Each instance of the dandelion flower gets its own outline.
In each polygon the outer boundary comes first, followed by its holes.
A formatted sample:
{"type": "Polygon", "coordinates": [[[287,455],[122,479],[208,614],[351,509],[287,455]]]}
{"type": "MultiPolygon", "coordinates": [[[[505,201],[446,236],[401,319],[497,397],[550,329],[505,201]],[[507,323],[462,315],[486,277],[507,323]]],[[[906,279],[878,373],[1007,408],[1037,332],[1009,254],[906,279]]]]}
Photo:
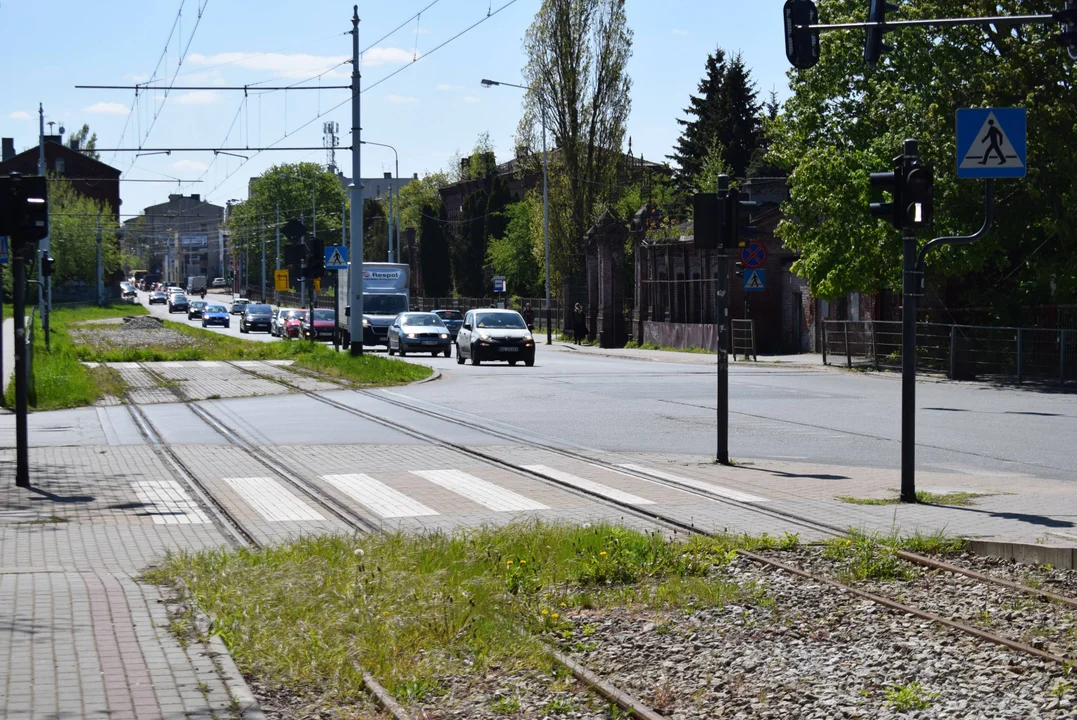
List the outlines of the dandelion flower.
{"type": "Polygon", "coordinates": [[[562,607],[567,607],[567,604],[563,602],[559,605],[562,607]]]}
{"type": "Polygon", "coordinates": [[[526,560],[521,560],[520,563],[522,565],[526,564],[526,560]]]}
{"type": "Polygon", "coordinates": [[[513,561],[512,560],[508,560],[506,564],[507,566],[511,566],[513,565],[513,561]]]}
{"type": "Polygon", "coordinates": [[[353,555],[360,557],[364,557],[365,553],[362,548],[357,548],[353,550],[353,555]]]}
{"type": "Polygon", "coordinates": [[[549,612],[547,609],[543,609],[541,612],[542,615],[546,615],[550,613],[549,612]]]}
{"type": "Polygon", "coordinates": [[[558,613],[553,613],[551,616],[552,619],[558,619],[559,615],[558,613]]]}
{"type": "Polygon", "coordinates": [[[606,551],[602,551],[598,554],[601,556],[606,556],[607,554],[607,552],[606,551]]]}

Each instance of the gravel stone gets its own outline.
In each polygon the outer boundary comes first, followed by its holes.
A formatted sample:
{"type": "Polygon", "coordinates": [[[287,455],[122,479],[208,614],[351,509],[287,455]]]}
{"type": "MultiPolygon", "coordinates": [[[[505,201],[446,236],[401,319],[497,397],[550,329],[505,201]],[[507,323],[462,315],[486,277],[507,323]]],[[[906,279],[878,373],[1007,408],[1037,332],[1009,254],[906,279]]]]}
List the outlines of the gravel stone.
{"type": "Polygon", "coordinates": [[[69,331],[73,343],[89,345],[101,350],[135,347],[141,348],[154,347],[169,349],[179,349],[196,345],[196,339],[165,327],[160,319],[150,316],[137,316],[99,321],[90,321],[79,323],[69,331]]]}

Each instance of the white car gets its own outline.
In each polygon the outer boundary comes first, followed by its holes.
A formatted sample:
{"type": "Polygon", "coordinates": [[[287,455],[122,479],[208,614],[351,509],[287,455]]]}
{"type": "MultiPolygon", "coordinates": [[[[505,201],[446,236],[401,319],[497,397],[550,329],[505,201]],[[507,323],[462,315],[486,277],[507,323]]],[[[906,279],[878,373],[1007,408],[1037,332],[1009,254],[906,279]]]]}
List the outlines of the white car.
{"type": "Polygon", "coordinates": [[[213,279],[211,283],[211,287],[216,288],[223,288],[227,286],[225,278],[219,277],[213,279]]]}

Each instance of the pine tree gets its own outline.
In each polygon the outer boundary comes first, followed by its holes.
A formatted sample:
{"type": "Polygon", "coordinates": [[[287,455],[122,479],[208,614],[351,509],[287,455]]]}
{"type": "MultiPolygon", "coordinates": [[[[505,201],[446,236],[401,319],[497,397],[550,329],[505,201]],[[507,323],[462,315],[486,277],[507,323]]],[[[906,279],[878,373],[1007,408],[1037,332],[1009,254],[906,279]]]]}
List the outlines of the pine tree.
{"type": "Polygon", "coordinates": [[[719,114],[714,140],[724,149],[724,159],[735,177],[745,177],[752,155],[759,143],[761,126],[760,119],[761,106],[758,100],[758,93],[739,52],[728,65],[718,104],[719,114]]]}
{"type": "Polygon", "coordinates": [[[719,117],[719,103],[726,76],[725,50],[718,48],[713,54],[708,55],[705,75],[698,85],[699,96],[691,95],[685,113],[695,119],[676,119],[684,128],[673,154],[667,157],[679,166],[674,175],[674,183],[683,194],[689,192],[715,139],[719,117]]]}

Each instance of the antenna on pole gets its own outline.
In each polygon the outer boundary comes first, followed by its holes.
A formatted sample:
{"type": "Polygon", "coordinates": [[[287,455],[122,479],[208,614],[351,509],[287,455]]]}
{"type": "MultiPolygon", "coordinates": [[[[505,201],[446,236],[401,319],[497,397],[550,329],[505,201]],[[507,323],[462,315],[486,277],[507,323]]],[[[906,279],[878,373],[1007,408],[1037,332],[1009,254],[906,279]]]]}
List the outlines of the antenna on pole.
{"type": "Polygon", "coordinates": [[[335,151],[339,144],[339,124],[334,121],[326,121],[323,125],[323,144],[326,149],[327,157],[327,168],[330,172],[337,173],[337,168],[335,158],[335,151]]]}

